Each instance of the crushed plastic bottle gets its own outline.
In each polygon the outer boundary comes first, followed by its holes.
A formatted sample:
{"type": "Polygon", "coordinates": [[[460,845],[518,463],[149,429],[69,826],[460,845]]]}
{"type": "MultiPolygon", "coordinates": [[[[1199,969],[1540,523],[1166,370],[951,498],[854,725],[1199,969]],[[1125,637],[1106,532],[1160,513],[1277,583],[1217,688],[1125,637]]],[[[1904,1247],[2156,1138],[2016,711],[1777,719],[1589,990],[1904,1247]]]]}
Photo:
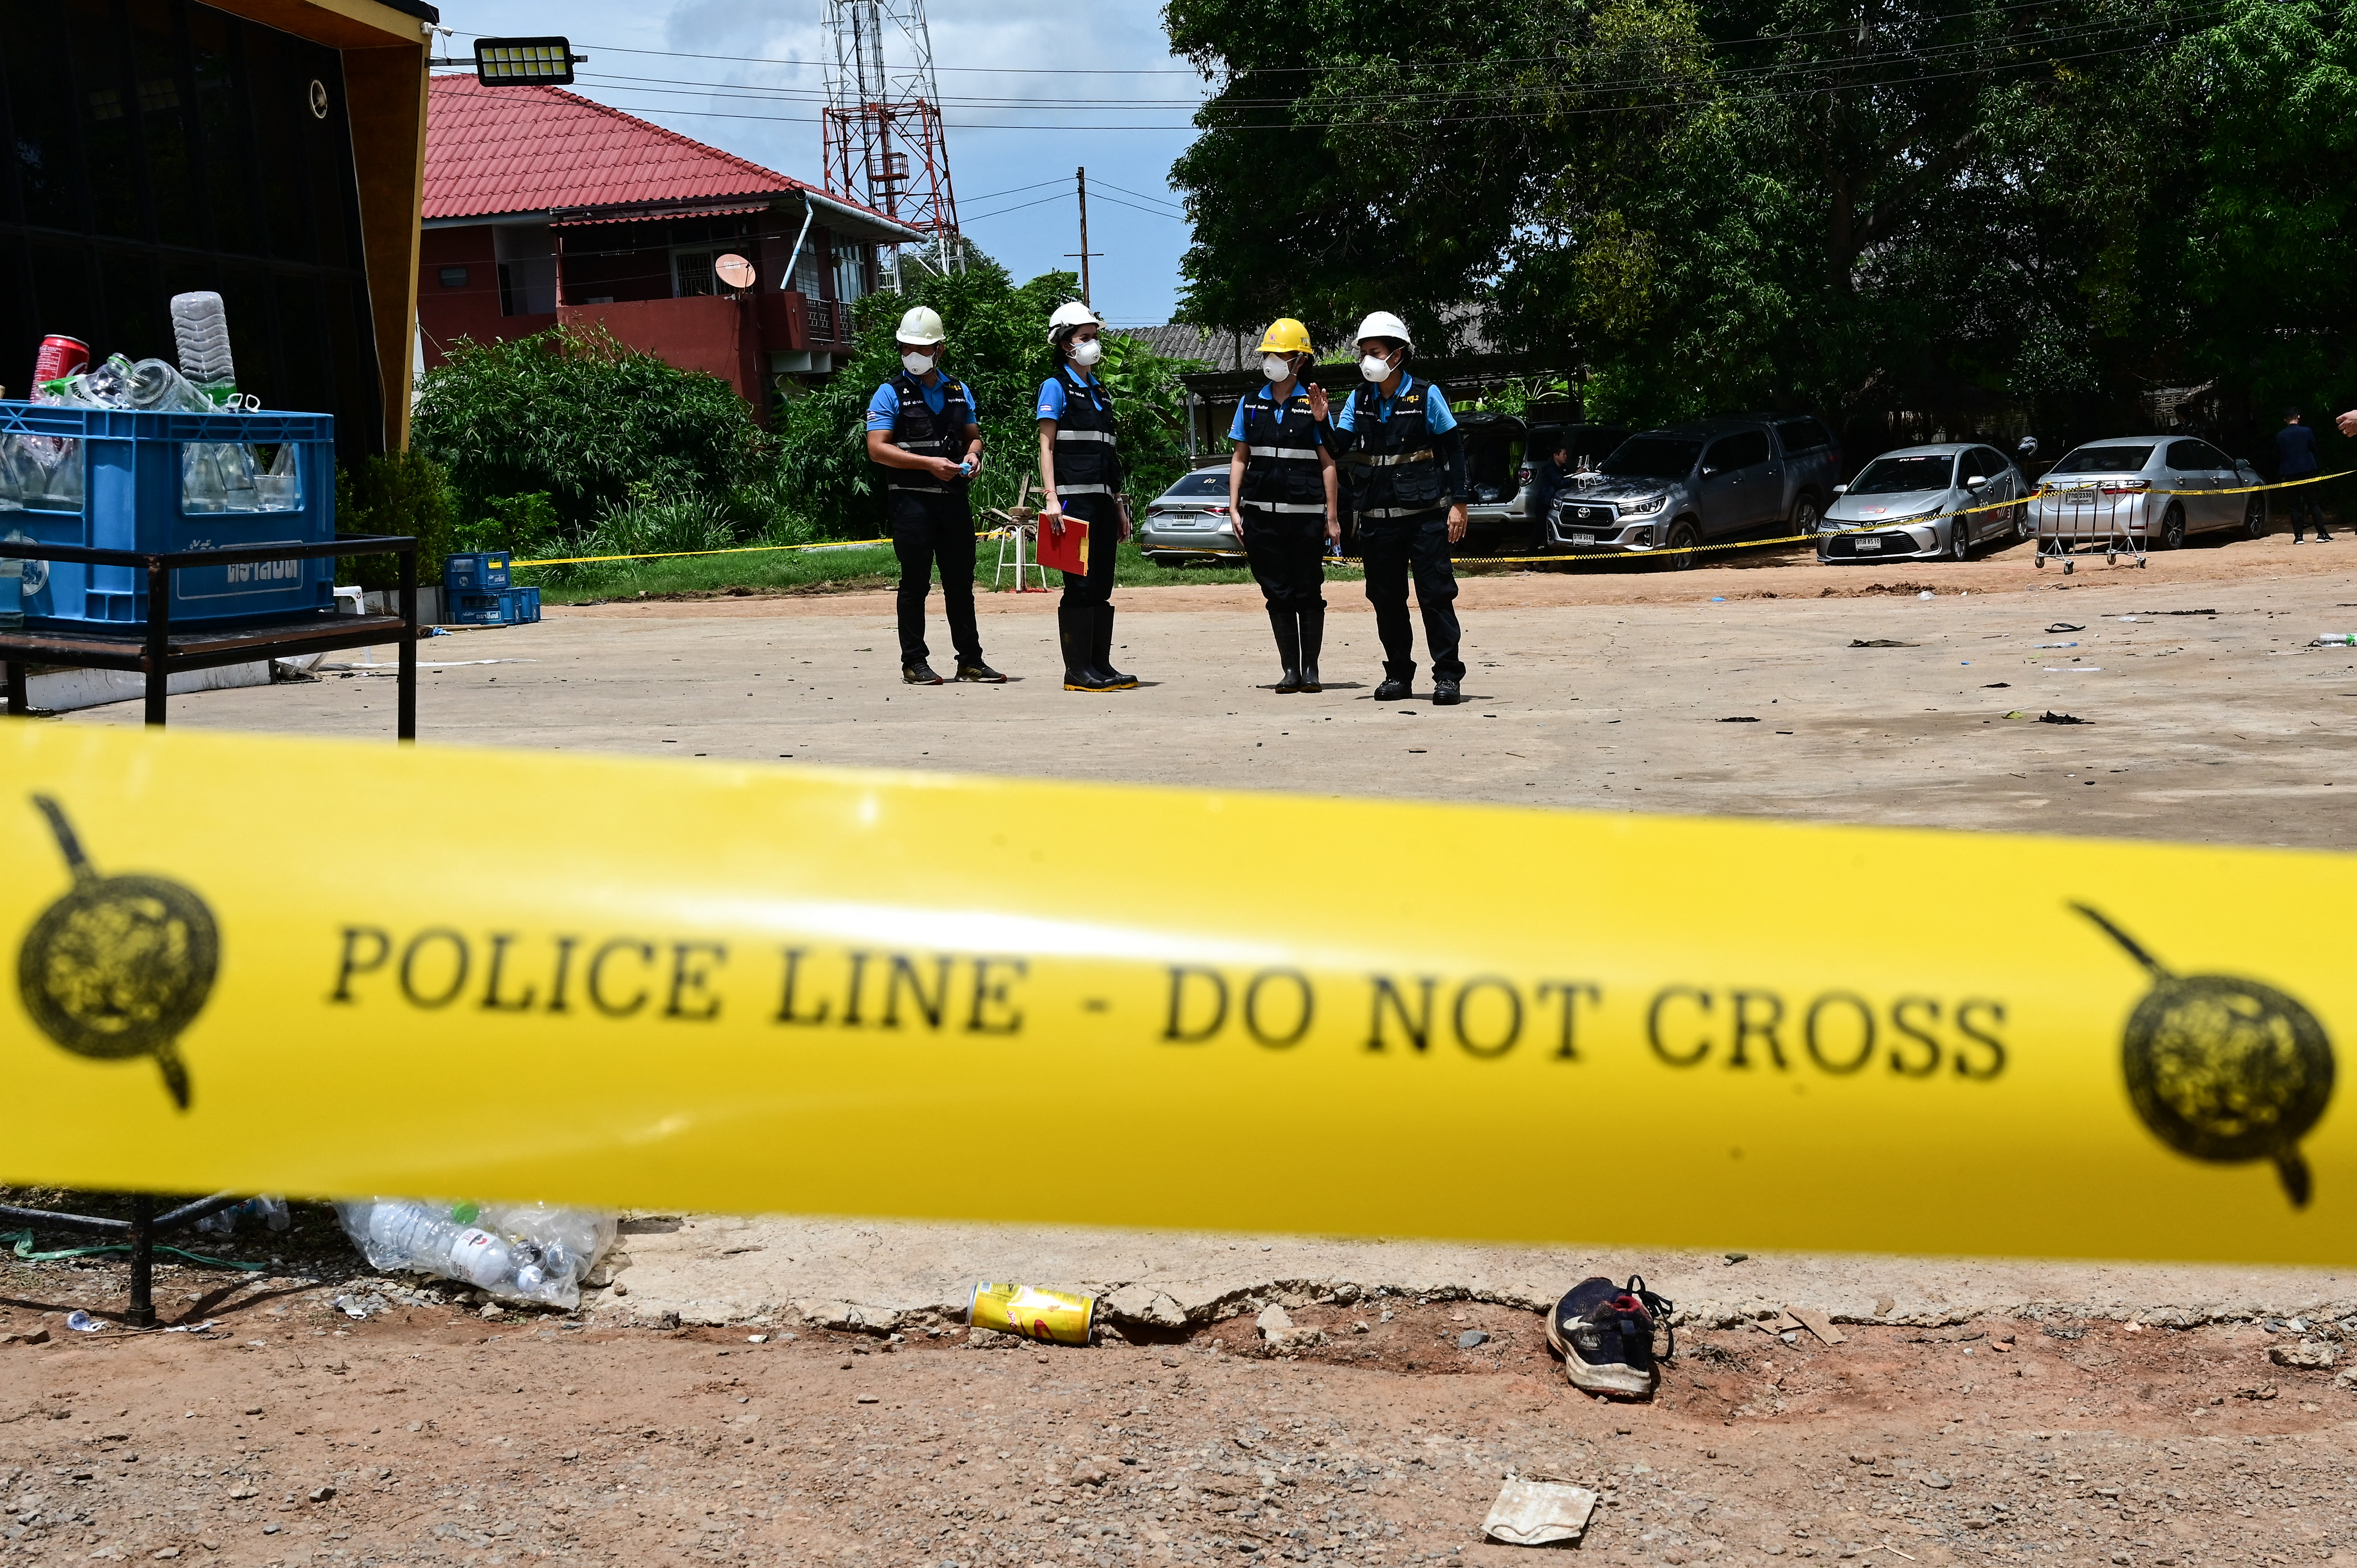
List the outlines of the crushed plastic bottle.
{"type": "Polygon", "coordinates": [[[232,1236],[241,1219],[260,1219],[271,1232],[284,1232],[291,1227],[291,1211],[284,1197],[273,1195],[264,1195],[249,1198],[239,1204],[197,1220],[196,1228],[199,1231],[225,1236],[232,1236]]]}
{"type": "Polygon", "coordinates": [[[180,371],[220,404],[236,397],[236,380],[224,303],[218,292],[197,291],[173,295],[169,305],[180,371]]]}
{"type": "Polygon", "coordinates": [[[516,1205],[431,1202],[401,1198],[375,1198],[336,1205],[342,1226],[373,1268],[382,1271],[409,1270],[464,1282],[498,1297],[570,1308],[578,1306],[580,1283],[615,1238],[617,1219],[611,1212],[534,1204],[516,1205]]]}

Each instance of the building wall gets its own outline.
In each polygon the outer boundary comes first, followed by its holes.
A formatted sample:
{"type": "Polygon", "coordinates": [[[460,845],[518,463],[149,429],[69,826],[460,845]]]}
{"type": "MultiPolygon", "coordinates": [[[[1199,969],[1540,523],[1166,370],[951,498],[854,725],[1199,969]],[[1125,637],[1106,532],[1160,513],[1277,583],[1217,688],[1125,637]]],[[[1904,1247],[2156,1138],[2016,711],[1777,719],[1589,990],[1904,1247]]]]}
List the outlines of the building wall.
{"type": "Polygon", "coordinates": [[[421,235],[417,315],[424,333],[423,357],[428,370],[444,363],[449,346],[462,337],[484,343],[519,336],[504,316],[492,226],[429,229],[421,235]]]}

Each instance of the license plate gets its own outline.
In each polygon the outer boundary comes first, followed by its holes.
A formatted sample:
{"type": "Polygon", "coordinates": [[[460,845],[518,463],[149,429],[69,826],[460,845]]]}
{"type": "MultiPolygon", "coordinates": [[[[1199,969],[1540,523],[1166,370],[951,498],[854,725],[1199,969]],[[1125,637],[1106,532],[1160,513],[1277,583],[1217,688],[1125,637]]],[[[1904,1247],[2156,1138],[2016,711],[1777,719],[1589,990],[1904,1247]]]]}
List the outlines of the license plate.
{"type": "Polygon", "coordinates": [[[1862,538],[1856,542],[1856,549],[1860,553],[1879,553],[1883,547],[1883,540],[1872,538],[1862,538]]]}
{"type": "Polygon", "coordinates": [[[1596,542],[1596,536],[1592,533],[1573,533],[1571,542],[1576,546],[1592,546],[1596,542]]]}

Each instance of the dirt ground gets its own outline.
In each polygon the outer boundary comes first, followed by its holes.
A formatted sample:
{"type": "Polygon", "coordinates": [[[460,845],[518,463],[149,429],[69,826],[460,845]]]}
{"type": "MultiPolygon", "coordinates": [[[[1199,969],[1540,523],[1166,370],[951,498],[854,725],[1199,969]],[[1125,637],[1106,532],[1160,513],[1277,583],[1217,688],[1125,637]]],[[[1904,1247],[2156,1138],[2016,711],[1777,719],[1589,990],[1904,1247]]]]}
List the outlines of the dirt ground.
{"type": "MultiPolygon", "coordinates": [[[[619,1312],[484,1318],[463,1296],[369,1277],[310,1210],[303,1246],[247,1238],[220,1250],[273,1263],[256,1277],[167,1265],[156,1295],[173,1332],[70,1331],[65,1314],[120,1303],[120,1264],[8,1262],[0,1309],[0,1561],[512,1564],[529,1560],[1097,1568],[1195,1561],[1509,1563],[1478,1530],[1503,1475],[1561,1475],[1605,1494],[1583,1553],[1609,1563],[2288,1564],[2357,1552],[2357,1395],[2341,1383],[2357,1322],[2148,1326],[2038,1308],[1934,1326],[1851,1325],[1839,1344],[1741,1326],[1684,1329],[1657,1401],[1606,1405],[1568,1388],[1531,1311],[1435,1292],[1284,1304],[1325,1342],[1271,1357],[1246,1316],[1083,1350],[993,1341],[921,1315],[868,1333],[778,1326],[634,1326],[619,1312]],[[374,1296],[355,1321],[331,1301],[374,1296]]],[[[889,595],[749,597],[556,611],[540,627],[435,639],[421,715],[428,742],[985,771],[1631,810],[1719,812],[2348,847],[2357,826],[2349,779],[2357,657],[2309,640],[2357,628],[2357,545],[2266,539],[2061,573],[2017,547],[1975,562],[1835,570],[1781,554],[1689,573],[1469,575],[1463,596],[1471,703],[1374,705],[1372,628],[1356,585],[1336,585],[1322,695],[1277,699],[1254,590],[1203,585],[1123,594],[1123,659],[1152,682],[1135,693],[1067,695],[1053,679],[1051,596],[985,597],[985,645],[1016,684],[912,692],[896,680],[889,595]]],[[[174,725],[383,737],[393,705],[380,650],[318,682],[175,699],[174,725]]],[[[130,703],[65,722],[137,724],[130,703]]]]}
{"type": "Polygon", "coordinates": [[[2357,1548],[2357,1405],[2330,1372],[2272,1365],[2267,1349],[2340,1339],[2333,1326],[2136,1328],[2114,1321],[1995,1318],[1931,1328],[1848,1327],[1838,1345],[1752,1327],[1684,1332],[1652,1403],[1600,1402],[1568,1388],[1531,1312],[1405,1297],[1294,1306],[1292,1319],[1324,1342],[1272,1355],[1247,1316],[1153,1342],[1049,1348],[939,1324],[890,1337],[822,1331],[619,1328],[550,1316],[488,1322],[464,1306],[404,1305],[355,1322],[300,1282],[232,1283],[173,1268],[161,1295],[194,1333],[72,1333],[60,1307],[102,1281],[97,1269],[47,1271],[48,1301],[19,1273],[0,1332],[49,1336],[0,1346],[0,1475],[10,1561],[184,1560],[227,1564],[510,1563],[554,1558],[635,1563],[1117,1564],[1187,1562],[1511,1563],[1517,1550],[1482,1542],[1480,1525],[1505,1475],[1559,1476],[1603,1494],[1582,1553],[1609,1563],[1766,1563],[1770,1558],[1920,1563],[2197,1564],[2319,1562],[2357,1548]]]}

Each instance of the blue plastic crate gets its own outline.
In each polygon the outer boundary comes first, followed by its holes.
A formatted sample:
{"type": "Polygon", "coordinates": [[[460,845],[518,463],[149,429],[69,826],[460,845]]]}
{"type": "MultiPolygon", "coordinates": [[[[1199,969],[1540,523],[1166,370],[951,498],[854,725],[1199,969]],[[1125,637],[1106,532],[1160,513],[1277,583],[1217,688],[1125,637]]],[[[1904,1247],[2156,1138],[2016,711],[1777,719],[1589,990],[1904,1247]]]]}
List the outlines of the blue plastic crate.
{"type": "Polygon", "coordinates": [[[502,626],[517,624],[521,600],[513,589],[485,592],[449,592],[447,613],[448,624],[479,626],[502,626]]]}
{"type": "MultiPolygon", "coordinates": [[[[18,531],[34,540],[102,549],[172,552],[329,542],[335,532],[333,417],[305,413],[199,414],[99,410],[0,400],[0,536],[18,531]],[[292,448],[291,470],[282,478],[226,471],[217,458],[255,446],[292,448]]],[[[179,569],[171,577],[169,613],[174,627],[197,627],[332,610],[332,558],[179,569]]],[[[149,611],[145,574],[138,568],[52,562],[44,590],[25,606],[28,624],[53,628],[145,626],[149,611]]]]}
{"type": "Polygon", "coordinates": [[[510,587],[506,592],[513,597],[517,605],[516,624],[537,624],[541,619],[541,589],[536,586],[510,587]]]}
{"type": "Polygon", "coordinates": [[[511,587],[511,553],[503,551],[451,553],[445,560],[444,587],[449,592],[480,593],[511,587]]]}

